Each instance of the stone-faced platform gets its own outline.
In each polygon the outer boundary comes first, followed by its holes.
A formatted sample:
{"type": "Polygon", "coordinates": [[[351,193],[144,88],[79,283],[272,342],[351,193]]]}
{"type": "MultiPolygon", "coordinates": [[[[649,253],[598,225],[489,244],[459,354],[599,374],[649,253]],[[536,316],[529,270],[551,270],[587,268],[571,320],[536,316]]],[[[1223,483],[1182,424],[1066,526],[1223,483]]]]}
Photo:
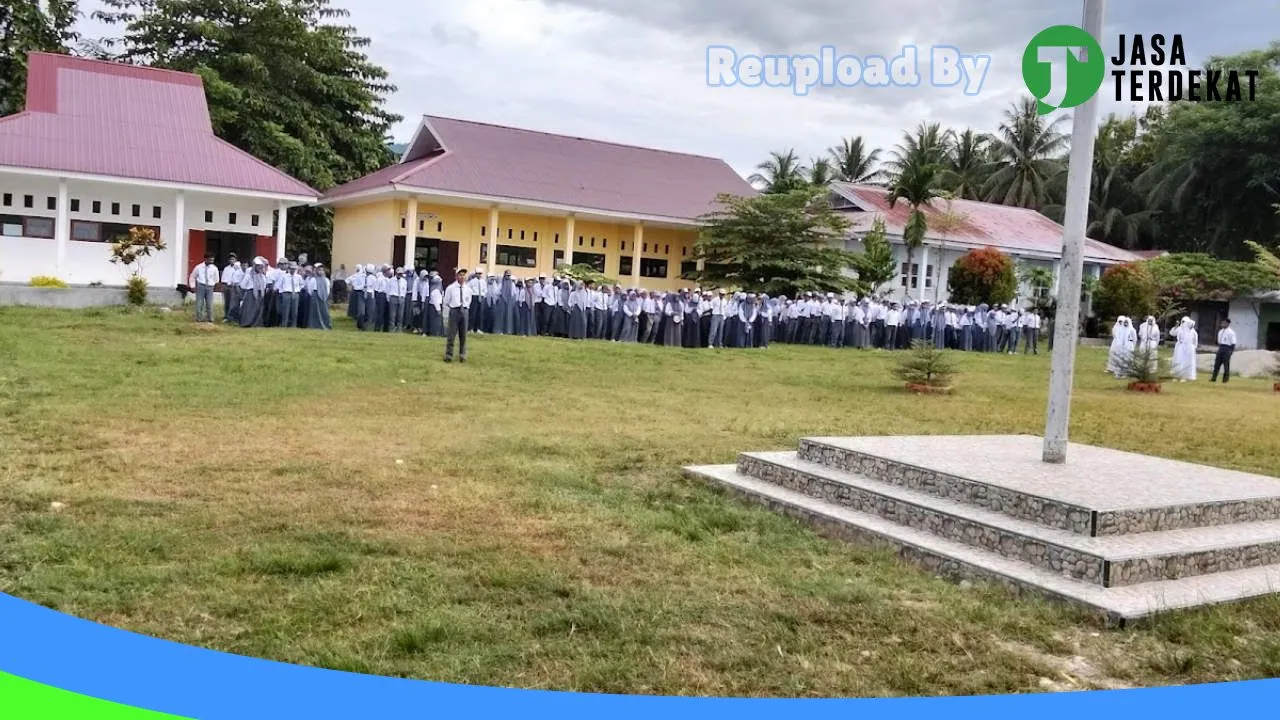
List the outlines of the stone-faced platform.
{"type": "Polygon", "coordinates": [[[1071,445],[1065,466],[1040,462],[1041,440],[1032,436],[894,436],[851,438],[804,438],[798,452],[742,453],[736,465],[692,467],[685,470],[791,515],[799,516],[838,536],[890,545],[936,572],[991,578],[1087,605],[1120,622],[1167,610],[1228,601],[1280,591],[1280,479],[1082,445],[1071,445]]]}

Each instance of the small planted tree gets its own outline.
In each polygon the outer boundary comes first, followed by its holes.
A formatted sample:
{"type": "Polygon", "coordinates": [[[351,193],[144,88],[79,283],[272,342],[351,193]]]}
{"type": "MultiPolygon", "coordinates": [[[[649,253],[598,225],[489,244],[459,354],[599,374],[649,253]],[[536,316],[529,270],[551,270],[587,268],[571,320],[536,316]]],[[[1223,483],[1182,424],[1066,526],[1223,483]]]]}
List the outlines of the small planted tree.
{"type": "Polygon", "coordinates": [[[905,382],[907,391],[930,394],[951,392],[951,379],[956,375],[956,368],[946,351],[936,348],[933,343],[917,340],[912,343],[911,348],[898,363],[894,369],[894,376],[905,382]]]}
{"type": "Polygon", "coordinates": [[[1118,362],[1117,377],[1129,380],[1127,390],[1135,392],[1160,392],[1163,382],[1172,378],[1172,373],[1166,361],[1160,358],[1158,349],[1140,343],[1132,353],[1120,358],[1118,362]]]}
{"type": "Polygon", "coordinates": [[[152,254],[165,250],[166,245],[152,228],[134,226],[128,233],[117,238],[111,244],[111,262],[122,267],[126,275],[127,298],[130,305],[139,306],[146,304],[148,285],[142,274],[146,262],[152,254]]]}
{"type": "Polygon", "coordinates": [[[862,239],[863,252],[854,256],[853,265],[861,282],[864,286],[863,291],[870,294],[875,294],[885,285],[894,279],[898,270],[892,249],[887,239],[886,226],[882,217],[876,217],[871,228],[862,239]]]}

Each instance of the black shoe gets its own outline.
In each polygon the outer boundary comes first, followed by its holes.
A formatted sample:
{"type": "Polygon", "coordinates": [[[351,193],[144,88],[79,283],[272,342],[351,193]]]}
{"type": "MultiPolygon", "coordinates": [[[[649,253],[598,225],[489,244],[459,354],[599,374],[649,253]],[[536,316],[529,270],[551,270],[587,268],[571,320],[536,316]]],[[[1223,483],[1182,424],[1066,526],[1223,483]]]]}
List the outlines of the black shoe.
{"type": "Polygon", "coordinates": [[[445,357],[444,360],[445,363],[452,363],[453,361],[454,360],[450,357],[445,357]]]}

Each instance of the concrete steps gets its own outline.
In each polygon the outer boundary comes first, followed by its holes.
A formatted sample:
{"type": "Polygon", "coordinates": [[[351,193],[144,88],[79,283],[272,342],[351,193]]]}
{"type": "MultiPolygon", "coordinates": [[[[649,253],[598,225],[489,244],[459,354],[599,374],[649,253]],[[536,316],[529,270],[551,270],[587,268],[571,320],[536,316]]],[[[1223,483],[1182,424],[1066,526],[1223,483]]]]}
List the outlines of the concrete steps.
{"type": "MultiPolygon", "coordinates": [[[[948,441],[934,438],[806,438],[797,452],[745,452],[735,465],[687,467],[686,472],[809,523],[836,537],[894,547],[904,556],[940,574],[988,579],[1085,605],[1120,623],[1165,611],[1265,595],[1280,590],[1280,520],[1271,517],[1273,505],[1280,506],[1280,480],[1195,466],[1187,467],[1210,475],[1202,489],[1167,483],[1185,482],[1187,468],[1172,469],[1162,460],[1147,468],[1126,454],[1091,447],[1078,453],[1086,457],[1076,471],[1013,459],[961,475],[964,462],[935,457],[948,441]],[[1118,460],[1133,462],[1131,485],[1099,493],[1098,462],[1112,468],[1118,460]],[[883,442],[888,452],[875,454],[876,442],[883,442]]],[[[1027,437],[971,438],[982,457],[1020,455],[1028,446],[1027,437]]]]}

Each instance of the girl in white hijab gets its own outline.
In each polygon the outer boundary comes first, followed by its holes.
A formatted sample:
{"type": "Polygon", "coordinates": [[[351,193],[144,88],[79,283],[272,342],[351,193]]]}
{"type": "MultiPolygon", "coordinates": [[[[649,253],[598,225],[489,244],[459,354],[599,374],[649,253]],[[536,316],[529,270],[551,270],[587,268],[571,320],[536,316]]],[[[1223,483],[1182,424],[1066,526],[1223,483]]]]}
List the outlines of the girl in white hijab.
{"type": "Polygon", "coordinates": [[[1111,332],[1112,340],[1110,347],[1107,364],[1107,372],[1113,374],[1118,374],[1121,368],[1121,364],[1125,353],[1125,342],[1126,334],[1124,330],[1124,322],[1126,318],[1123,316],[1118,316],[1111,332]]]}
{"type": "Polygon", "coordinates": [[[1196,361],[1196,352],[1199,342],[1198,332],[1194,322],[1188,317],[1184,317],[1179,326],[1171,330],[1170,334],[1175,338],[1176,342],[1173,354],[1172,369],[1173,374],[1180,382],[1195,381],[1197,372],[1196,361]]]}
{"type": "Polygon", "coordinates": [[[1148,316],[1138,330],[1138,343],[1148,352],[1149,363],[1154,371],[1158,363],[1158,352],[1161,335],[1156,319],[1152,316],[1148,316]]]}

